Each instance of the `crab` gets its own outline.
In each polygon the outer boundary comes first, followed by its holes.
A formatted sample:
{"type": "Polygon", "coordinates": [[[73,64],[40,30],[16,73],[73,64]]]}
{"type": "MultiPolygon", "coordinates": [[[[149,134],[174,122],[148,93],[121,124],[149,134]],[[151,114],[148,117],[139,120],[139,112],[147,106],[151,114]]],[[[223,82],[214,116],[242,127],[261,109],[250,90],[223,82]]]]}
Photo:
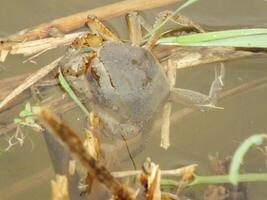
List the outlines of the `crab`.
{"type": "Polygon", "coordinates": [[[167,73],[153,54],[152,50],[160,34],[157,30],[146,42],[143,42],[141,27],[147,27],[143,19],[135,12],[127,14],[127,23],[129,27],[129,32],[130,42],[123,42],[114,34],[95,16],[88,16],[87,24],[92,31],[85,34],[75,40],[60,63],[61,69],[69,84],[80,98],[84,104],[91,109],[101,122],[100,128],[101,132],[110,137],[122,139],[131,139],[143,133],[157,112],[163,111],[164,104],[171,102],[177,102],[192,107],[196,107],[202,111],[206,111],[215,106],[219,95],[223,87],[224,68],[215,71],[215,78],[211,85],[209,95],[204,94],[190,90],[177,88],[173,87],[175,81],[171,81],[167,73]]]}

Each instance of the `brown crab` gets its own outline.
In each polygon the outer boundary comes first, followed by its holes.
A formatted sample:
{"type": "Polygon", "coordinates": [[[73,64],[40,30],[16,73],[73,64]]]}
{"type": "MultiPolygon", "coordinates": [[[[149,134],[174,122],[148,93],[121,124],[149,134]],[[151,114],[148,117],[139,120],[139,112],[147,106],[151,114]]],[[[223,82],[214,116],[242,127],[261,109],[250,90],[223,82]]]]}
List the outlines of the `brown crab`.
{"type": "Polygon", "coordinates": [[[160,63],[153,54],[151,50],[155,44],[159,36],[159,32],[156,31],[147,42],[143,43],[142,38],[141,24],[147,27],[143,19],[139,17],[136,13],[130,13],[127,18],[127,22],[129,27],[129,34],[131,42],[123,42],[106,27],[94,16],[89,16],[87,24],[92,31],[75,40],[60,63],[62,71],[69,83],[78,95],[82,97],[83,101],[101,120],[101,131],[106,135],[118,138],[130,139],[142,133],[156,112],[160,111],[164,104],[173,101],[187,105],[197,107],[201,110],[207,110],[217,102],[217,98],[223,86],[224,68],[222,67],[219,73],[215,73],[215,79],[211,86],[209,95],[205,95],[194,91],[172,87],[168,78],[160,63]]]}

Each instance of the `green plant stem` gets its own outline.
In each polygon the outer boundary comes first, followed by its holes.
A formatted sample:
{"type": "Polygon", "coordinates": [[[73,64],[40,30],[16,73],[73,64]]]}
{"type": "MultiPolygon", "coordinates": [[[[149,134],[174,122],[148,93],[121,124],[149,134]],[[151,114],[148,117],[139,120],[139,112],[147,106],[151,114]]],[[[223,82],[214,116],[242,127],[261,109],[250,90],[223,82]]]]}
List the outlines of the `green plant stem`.
{"type": "Polygon", "coordinates": [[[70,87],[66,80],[65,79],[62,73],[60,71],[59,76],[59,82],[62,87],[66,92],[73,100],[79,108],[83,111],[86,116],[90,115],[89,114],[89,112],[86,108],[80,101],[73,91],[70,87]]]}
{"type": "Polygon", "coordinates": [[[160,183],[161,187],[161,188],[165,189],[163,188],[170,188],[177,187],[179,185],[179,181],[177,181],[170,179],[161,179],[160,183]]]}
{"type": "MultiPolygon", "coordinates": [[[[214,184],[231,183],[229,175],[209,176],[200,176],[194,175],[194,180],[187,185],[189,187],[202,184],[214,184]]],[[[263,182],[267,181],[267,173],[249,173],[247,174],[242,174],[238,175],[238,182],[263,182]]],[[[170,179],[162,179],[161,182],[161,187],[163,188],[167,188],[176,187],[179,185],[179,181],[177,181],[170,179]]]]}
{"type": "Polygon", "coordinates": [[[238,176],[240,166],[245,155],[250,148],[254,145],[261,145],[263,141],[263,140],[267,138],[267,135],[263,133],[261,134],[257,134],[253,135],[248,138],[243,142],[242,143],[235,152],[230,165],[229,174],[230,179],[231,183],[236,184],[238,183],[239,179],[239,174],[238,176]]]}
{"type": "MultiPolygon", "coordinates": [[[[194,179],[189,185],[190,186],[201,184],[216,184],[227,183],[231,183],[229,175],[211,176],[196,176],[195,174],[194,179]]],[[[238,182],[258,182],[267,181],[267,173],[249,173],[247,174],[239,174],[238,177],[238,182]]]]}

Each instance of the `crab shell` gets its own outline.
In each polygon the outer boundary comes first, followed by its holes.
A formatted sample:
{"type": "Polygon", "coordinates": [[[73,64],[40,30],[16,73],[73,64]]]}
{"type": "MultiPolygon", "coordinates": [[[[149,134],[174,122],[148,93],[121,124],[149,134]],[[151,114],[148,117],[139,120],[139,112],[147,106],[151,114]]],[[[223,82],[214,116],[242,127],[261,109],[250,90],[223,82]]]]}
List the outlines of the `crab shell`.
{"type": "Polygon", "coordinates": [[[150,119],[159,106],[165,101],[169,94],[169,89],[170,87],[167,79],[159,63],[153,55],[149,51],[144,48],[138,47],[134,47],[124,43],[104,42],[102,46],[97,50],[97,55],[93,60],[90,67],[91,71],[87,76],[88,81],[91,86],[93,96],[96,97],[97,101],[108,109],[112,110],[112,113],[119,116],[121,120],[125,119],[134,122],[146,121],[150,119]]]}
{"type": "MultiPolygon", "coordinates": [[[[84,103],[93,110],[94,113],[105,121],[112,120],[117,123],[124,124],[132,128],[132,132],[141,132],[144,128],[147,122],[152,118],[154,114],[161,106],[165,102],[169,95],[170,88],[168,80],[161,66],[155,57],[147,49],[140,47],[135,47],[125,43],[118,43],[106,41],[97,49],[95,57],[89,62],[86,58],[89,53],[76,52],[74,58],[69,58],[61,65],[67,70],[70,66],[75,69],[87,69],[86,75],[72,76],[66,76],[69,83],[82,97],[86,96],[84,103]]],[[[111,132],[113,130],[105,130],[111,132]]]]}

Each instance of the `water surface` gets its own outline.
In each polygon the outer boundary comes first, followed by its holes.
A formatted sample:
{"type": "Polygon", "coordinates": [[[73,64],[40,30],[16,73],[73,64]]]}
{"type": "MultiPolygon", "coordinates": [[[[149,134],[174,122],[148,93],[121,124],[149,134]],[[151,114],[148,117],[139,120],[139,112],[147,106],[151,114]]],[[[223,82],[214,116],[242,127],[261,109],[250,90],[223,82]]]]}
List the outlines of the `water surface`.
{"type": "MultiPolygon", "coordinates": [[[[138,156],[136,160],[138,167],[148,155],[154,162],[159,163],[162,169],[169,169],[184,164],[199,163],[199,173],[204,175],[210,173],[207,156],[218,152],[223,156],[232,155],[237,146],[246,138],[252,134],[266,132],[267,128],[266,118],[267,108],[266,104],[267,100],[266,87],[222,101],[218,106],[223,106],[225,110],[217,110],[206,113],[196,112],[177,122],[171,124],[171,147],[166,151],[159,147],[159,134],[155,133],[142,155],[138,156]]],[[[16,146],[7,153],[0,156],[0,200],[19,200],[34,199],[45,200],[50,199],[50,180],[54,177],[49,156],[42,136],[27,129],[25,132],[30,132],[29,136],[22,147],[16,146]]],[[[111,0],[88,1],[78,0],[58,1],[48,0],[44,1],[24,0],[12,0],[6,1],[0,0],[0,35],[8,35],[24,28],[33,26],[49,20],[115,2],[111,0]]],[[[198,22],[208,29],[217,30],[228,28],[250,27],[267,23],[266,11],[267,5],[266,1],[260,0],[234,0],[204,0],[183,11],[185,15],[198,22]]],[[[225,88],[229,89],[244,83],[264,77],[267,73],[265,58],[249,58],[240,60],[225,62],[226,72],[225,88]]],[[[187,88],[206,93],[214,76],[214,66],[219,64],[210,64],[204,66],[181,70],[177,74],[177,87],[187,88]]],[[[7,61],[0,65],[0,79],[14,76],[28,72],[33,72],[54,59],[64,51],[60,50],[56,52],[50,53],[37,59],[38,65],[28,63],[22,64],[23,57],[19,56],[9,56],[7,61]]],[[[247,156],[245,162],[245,167],[248,172],[258,172],[267,170],[263,157],[255,147],[247,156]]],[[[267,195],[266,184],[260,183],[251,183],[249,189],[249,199],[263,199],[267,195]]],[[[78,130],[82,130],[81,121],[82,113],[76,109],[65,114],[63,118],[78,130]]],[[[118,17],[107,22],[117,31],[121,37],[126,38],[126,32],[124,17],[118,17]]],[[[158,12],[166,8],[162,8],[142,13],[151,23],[158,12]]],[[[11,110],[10,116],[15,116],[25,105],[17,105],[17,109],[11,110]]],[[[4,148],[7,144],[5,139],[1,138],[0,147],[4,148]]],[[[173,110],[178,111],[182,106],[176,105],[173,110]]],[[[126,163],[124,167],[131,169],[131,163],[126,163]]],[[[176,5],[168,7],[167,9],[176,9],[176,5]]],[[[9,119],[0,119],[6,121],[12,121],[13,117],[9,119]]]]}

